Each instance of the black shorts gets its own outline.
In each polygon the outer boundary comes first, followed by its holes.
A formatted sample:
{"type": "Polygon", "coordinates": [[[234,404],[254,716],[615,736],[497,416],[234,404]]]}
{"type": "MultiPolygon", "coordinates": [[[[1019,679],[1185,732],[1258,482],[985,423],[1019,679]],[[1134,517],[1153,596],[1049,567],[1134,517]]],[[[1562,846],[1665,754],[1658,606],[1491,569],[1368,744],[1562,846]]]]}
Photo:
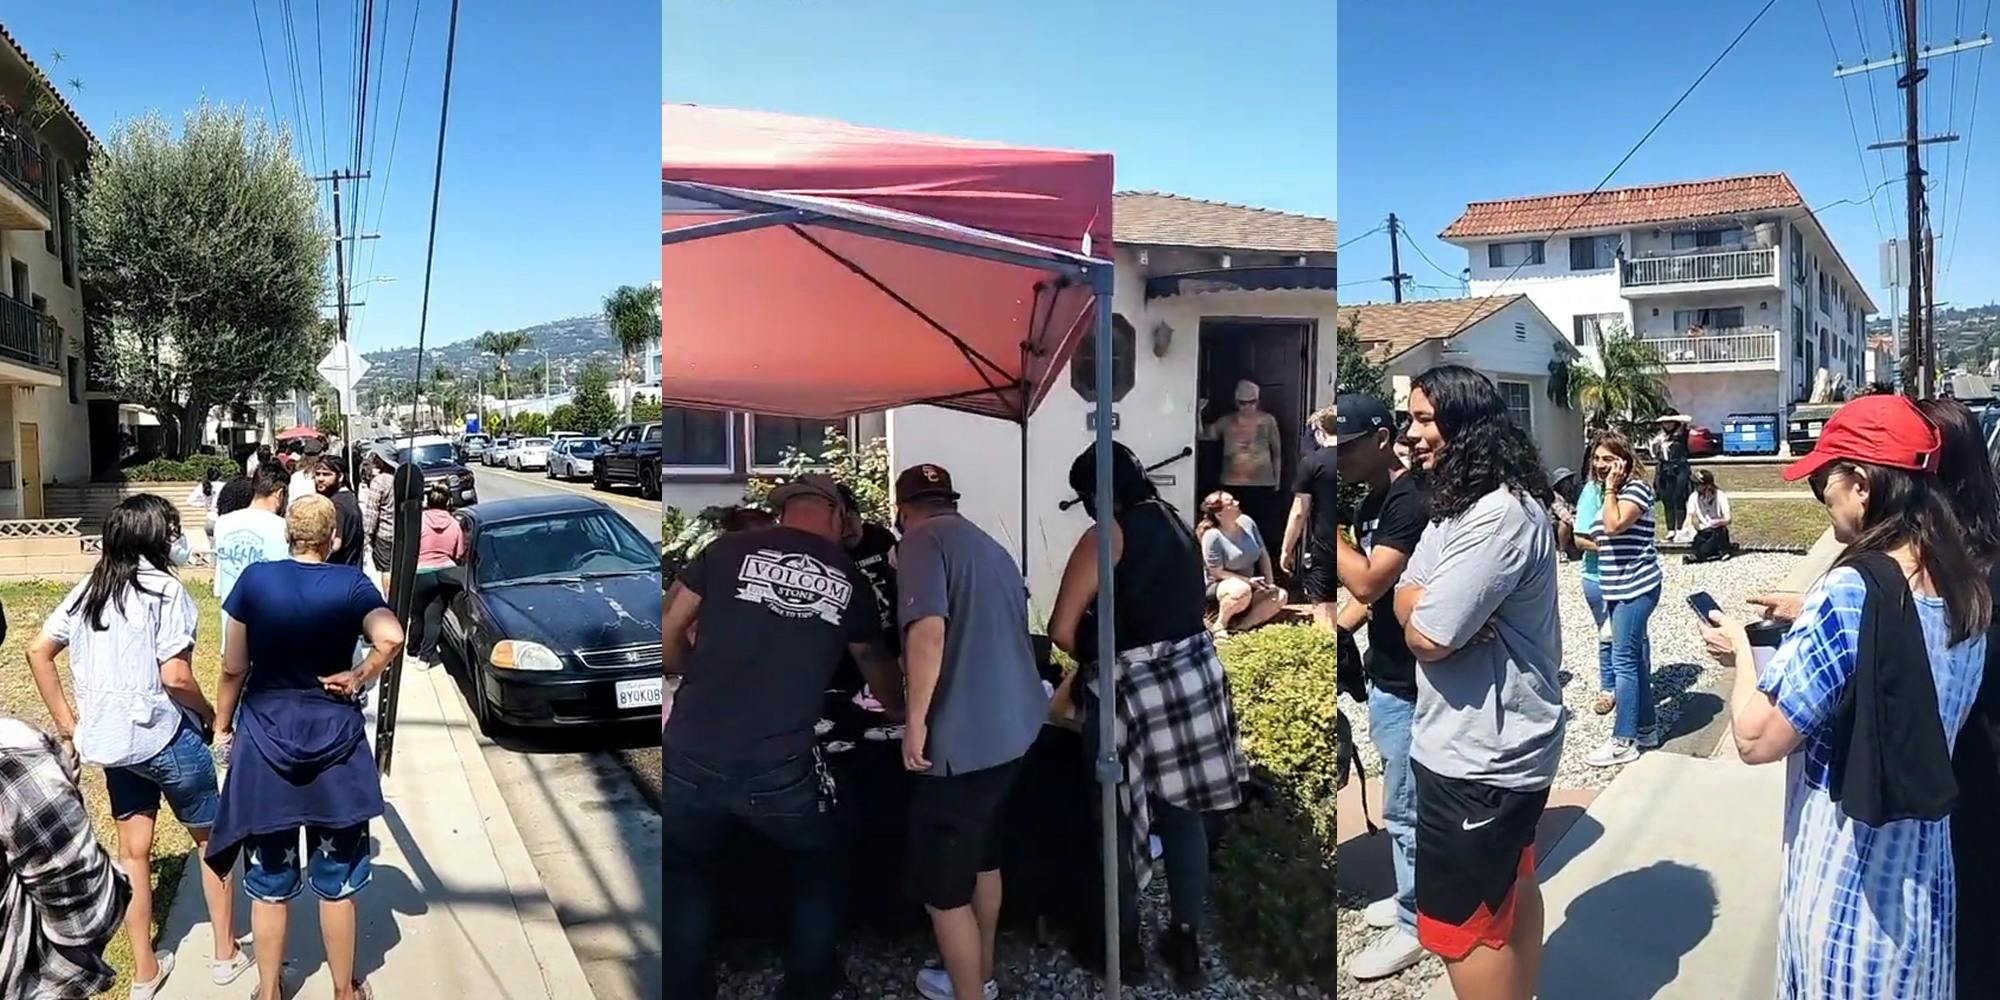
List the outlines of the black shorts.
{"type": "Polygon", "coordinates": [[[1496,949],[1506,945],[1514,925],[1516,881],[1535,878],[1534,844],[1537,827],[1550,791],[1518,792],[1478,782],[1439,776],[1413,760],[1411,766],[1416,792],[1416,858],[1415,899],[1418,941],[1428,950],[1455,962],[1481,944],[1496,949]]]}
{"type": "Polygon", "coordinates": [[[991,768],[954,775],[918,775],[913,778],[910,797],[905,889],[910,899],[937,910],[951,910],[971,904],[977,874],[1000,869],[1002,854],[1001,820],[1004,806],[1022,766],[1020,759],[991,768]]]}
{"type": "Polygon", "coordinates": [[[1302,547],[1300,571],[1297,577],[1301,594],[1308,603],[1319,604],[1335,603],[1337,599],[1338,581],[1336,576],[1335,555],[1331,552],[1322,552],[1308,540],[1302,547]]]}

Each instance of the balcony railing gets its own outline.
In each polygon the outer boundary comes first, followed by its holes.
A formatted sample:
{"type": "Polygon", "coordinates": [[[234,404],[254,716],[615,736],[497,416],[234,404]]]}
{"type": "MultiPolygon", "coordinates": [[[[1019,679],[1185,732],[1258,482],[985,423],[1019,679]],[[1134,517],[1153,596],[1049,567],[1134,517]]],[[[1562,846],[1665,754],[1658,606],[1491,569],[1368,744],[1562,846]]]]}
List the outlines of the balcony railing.
{"type": "Polygon", "coordinates": [[[0,115],[0,174],[18,191],[29,198],[44,210],[48,208],[49,183],[46,174],[48,169],[35,142],[30,138],[19,121],[11,116],[0,115]]]}
{"type": "Polygon", "coordinates": [[[0,360],[10,361],[59,372],[61,367],[60,331],[55,323],[29,306],[7,297],[0,297],[0,360]]]}
{"type": "Polygon", "coordinates": [[[1712,252],[1626,260],[1622,273],[1622,285],[1629,288],[1666,285],[1770,279],[1777,275],[1778,252],[1776,248],[1712,252]]]}
{"type": "Polygon", "coordinates": [[[1675,337],[1644,337],[1642,342],[1654,348],[1665,365],[1713,365],[1755,363],[1776,363],[1779,331],[1768,327],[1746,327],[1729,329],[1717,328],[1675,337]]]}

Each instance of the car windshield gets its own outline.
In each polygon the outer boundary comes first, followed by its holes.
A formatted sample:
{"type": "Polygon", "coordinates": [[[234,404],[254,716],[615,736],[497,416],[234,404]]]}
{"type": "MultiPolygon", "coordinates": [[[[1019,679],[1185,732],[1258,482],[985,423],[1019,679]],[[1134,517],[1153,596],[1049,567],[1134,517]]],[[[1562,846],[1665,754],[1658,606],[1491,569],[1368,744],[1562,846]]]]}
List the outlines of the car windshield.
{"type": "Polygon", "coordinates": [[[599,442],[593,439],[573,439],[563,442],[569,454],[582,457],[588,457],[594,455],[599,447],[599,442]]]}
{"type": "Polygon", "coordinates": [[[464,440],[466,444],[485,444],[489,439],[484,434],[470,434],[465,436],[464,440]]]}
{"type": "Polygon", "coordinates": [[[562,581],[660,571],[659,553],[628,521],[608,510],[586,510],[504,521],[481,528],[476,548],[477,582],[483,586],[562,581]]]}
{"type": "Polygon", "coordinates": [[[456,450],[449,443],[419,444],[412,448],[400,449],[397,453],[398,464],[407,463],[414,461],[419,467],[429,467],[457,462],[456,450]]]}
{"type": "Polygon", "coordinates": [[[547,438],[526,438],[521,443],[521,447],[526,448],[548,448],[552,442],[547,438]]]}

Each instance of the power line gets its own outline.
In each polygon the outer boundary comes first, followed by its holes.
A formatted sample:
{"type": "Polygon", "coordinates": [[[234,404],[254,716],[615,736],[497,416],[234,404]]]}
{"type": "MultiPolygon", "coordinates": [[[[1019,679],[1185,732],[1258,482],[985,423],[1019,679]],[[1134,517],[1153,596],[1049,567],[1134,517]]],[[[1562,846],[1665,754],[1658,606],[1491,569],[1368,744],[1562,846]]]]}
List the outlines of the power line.
{"type": "Polygon", "coordinates": [[[320,116],[320,133],[319,137],[322,166],[331,166],[331,161],[327,159],[325,134],[329,127],[329,120],[326,113],[325,96],[324,47],[321,33],[322,21],[320,0],[314,0],[314,47],[318,100],[320,116]]]}
{"type": "Polygon", "coordinates": [[[455,55],[456,32],[460,1],[452,0],[448,30],[429,222],[417,344],[416,366],[412,392],[413,414],[423,382],[424,346],[427,332],[428,306],[431,288],[437,226],[449,109],[449,102],[455,55]]]}
{"type": "Polygon", "coordinates": [[[1386,224],[1380,224],[1375,227],[1359,235],[1337,243],[1336,250],[1343,249],[1351,244],[1367,238],[1374,235],[1384,232],[1386,228],[1386,224]]]}
{"type": "MultiPolygon", "coordinates": [[[[1871,117],[1872,135],[1879,136],[1884,134],[1876,92],[1871,78],[1863,77],[1862,85],[1869,98],[1871,117]]],[[[1860,44],[1862,60],[1867,61],[1871,43],[1855,0],[1849,0],[1850,10],[1860,44]]],[[[1877,150],[1878,165],[1881,175],[1887,177],[1891,174],[1886,150],[1877,150]]]]}
{"type": "MultiPolygon", "coordinates": [[[[1977,134],[1973,127],[1976,118],[1985,51],[1982,47],[1976,60],[1965,142],[1968,156],[1960,158],[1960,194],[1957,213],[1952,224],[1950,246],[1944,271],[1948,275],[1955,257],[1959,242],[1957,235],[1962,220],[1966,198],[1964,191],[1971,159],[1972,143],[1977,134]]],[[[1992,0],[1987,0],[1982,18],[1982,36],[1990,25],[1992,0]]]]}
{"type": "MultiPolygon", "coordinates": [[[[1846,110],[1857,157],[1857,163],[1861,169],[1864,185],[1872,185],[1872,180],[1866,165],[1865,146],[1859,135],[1857,122],[1850,93],[1845,81],[1841,79],[1838,83],[1846,110]]],[[[1841,63],[1824,9],[1823,0],[1815,0],[1831,54],[1837,66],[1841,63]]],[[[1878,242],[1887,238],[1878,206],[1871,193],[1869,204],[1872,220],[1878,232],[1878,242]]],[[[1866,56],[1864,51],[1862,57],[1865,62],[1866,56]]]]}
{"type": "Polygon", "coordinates": [[[269,70],[267,51],[261,27],[261,17],[257,5],[257,0],[250,0],[249,4],[253,14],[253,24],[255,25],[263,74],[267,89],[267,98],[274,127],[278,127],[281,118],[277,111],[275,100],[275,92],[269,70]]]}
{"type": "MultiPolygon", "coordinates": [[[[1777,0],[1766,0],[1762,7],[1726,46],[1595,186],[1591,191],[1573,205],[1561,221],[1544,239],[1552,238],[1564,230],[1578,211],[1601,191],[1623,167],[1665,123],[1671,116],[1756,25],[1775,4],[1777,0]]],[[[1478,315],[1480,309],[1496,295],[1527,263],[1529,258],[1525,256],[1486,296],[1479,300],[1453,330],[1453,334],[1460,332],[1478,315]]]]}
{"type": "MultiPolygon", "coordinates": [[[[1413,240],[1409,243],[1421,259],[1433,269],[1449,280],[1456,281],[1462,281],[1462,274],[1454,274],[1447,271],[1430,259],[1417,242],[1413,240]]],[[[1417,287],[1436,287],[1418,285],[1417,287]]],[[[1459,291],[1463,290],[1461,285],[1459,291]]]]}
{"type": "MultiPolygon", "coordinates": [[[[406,46],[405,60],[398,90],[397,108],[389,142],[388,158],[380,185],[373,188],[376,198],[375,219],[372,228],[379,230],[386,207],[386,201],[399,143],[400,126],[406,101],[414,50],[414,43],[420,16],[422,0],[417,0],[413,4],[406,46]]],[[[377,252],[372,242],[368,249],[367,273],[373,277],[377,252]]],[[[360,320],[365,324],[367,314],[363,313],[360,320]]]]}

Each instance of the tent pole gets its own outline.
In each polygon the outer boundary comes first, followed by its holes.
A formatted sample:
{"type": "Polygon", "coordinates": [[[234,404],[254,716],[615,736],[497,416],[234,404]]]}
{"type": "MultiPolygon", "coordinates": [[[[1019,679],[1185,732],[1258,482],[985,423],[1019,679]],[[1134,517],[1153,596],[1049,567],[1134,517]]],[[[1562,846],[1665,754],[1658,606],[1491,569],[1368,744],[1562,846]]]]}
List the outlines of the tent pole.
{"type": "MultiPolygon", "coordinates": [[[[1024,581],[1030,578],[1028,562],[1029,448],[1028,417],[1024,410],[1029,387],[1024,379],[1019,385],[1024,411],[1020,417],[1020,450],[1019,501],[1018,544],[1021,569],[1024,581]]],[[[1027,350],[1023,349],[1023,371],[1026,371],[1027,350]]]]}
{"type": "Polygon", "coordinates": [[[1114,730],[1116,706],[1115,683],[1118,668],[1114,630],[1115,585],[1112,440],[1112,270],[1108,264],[1091,270],[1095,317],[1095,353],[1096,417],[1095,438],[1096,518],[1099,565],[1097,603],[1098,725],[1095,776],[1100,786],[1105,950],[1105,997],[1121,996],[1119,866],[1127,862],[1119,856],[1119,834],[1122,821],[1117,799],[1119,772],[1114,730]]]}

